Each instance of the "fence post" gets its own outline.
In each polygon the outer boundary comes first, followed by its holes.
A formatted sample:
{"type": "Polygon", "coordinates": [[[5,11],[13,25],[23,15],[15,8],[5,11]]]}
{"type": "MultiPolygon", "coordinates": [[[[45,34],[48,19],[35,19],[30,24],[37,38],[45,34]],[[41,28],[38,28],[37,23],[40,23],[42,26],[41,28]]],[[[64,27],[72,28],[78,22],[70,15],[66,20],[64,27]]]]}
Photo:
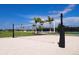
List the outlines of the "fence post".
{"type": "Polygon", "coordinates": [[[15,37],[14,34],[14,24],[11,26],[13,27],[12,32],[12,37],[14,38],[15,37]]]}
{"type": "Polygon", "coordinates": [[[59,43],[59,47],[64,48],[65,48],[65,34],[63,24],[63,14],[61,13],[60,19],[61,17],[61,22],[60,27],[61,25],[60,34],[59,43]]]}

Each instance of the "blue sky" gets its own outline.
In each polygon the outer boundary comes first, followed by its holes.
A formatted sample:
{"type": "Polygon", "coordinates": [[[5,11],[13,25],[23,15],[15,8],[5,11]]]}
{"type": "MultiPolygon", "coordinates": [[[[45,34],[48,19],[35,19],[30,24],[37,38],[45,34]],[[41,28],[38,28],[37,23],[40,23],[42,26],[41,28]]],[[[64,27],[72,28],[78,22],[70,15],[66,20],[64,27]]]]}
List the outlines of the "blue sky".
{"type": "MultiPolygon", "coordinates": [[[[1,24],[0,28],[7,27],[9,28],[9,26],[10,28],[13,23],[16,25],[23,24],[26,26],[31,26],[33,22],[33,18],[36,17],[40,17],[44,20],[47,20],[47,16],[53,17],[56,23],[56,26],[60,21],[60,17],[59,17],[61,12],[62,13],[64,14],[64,25],[69,26],[79,26],[79,5],[75,5],[71,4],[73,5],[65,4],[3,4],[1,5],[0,3],[0,26],[1,24]]],[[[45,26],[48,26],[48,24],[45,24],[45,26]]]]}

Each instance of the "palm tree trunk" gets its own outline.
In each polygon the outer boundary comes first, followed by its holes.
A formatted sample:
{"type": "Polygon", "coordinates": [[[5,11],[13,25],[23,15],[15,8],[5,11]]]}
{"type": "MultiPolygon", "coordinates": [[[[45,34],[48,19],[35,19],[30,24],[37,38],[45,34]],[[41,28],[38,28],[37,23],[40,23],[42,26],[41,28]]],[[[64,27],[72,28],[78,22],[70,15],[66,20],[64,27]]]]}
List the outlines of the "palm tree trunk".
{"type": "Polygon", "coordinates": [[[35,33],[38,34],[37,26],[37,22],[36,25],[35,33]]]}
{"type": "Polygon", "coordinates": [[[53,24],[54,28],[54,34],[55,32],[55,21],[53,21],[54,26],[53,24]]]}
{"type": "Polygon", "coordinates": [[[35,35],[35,26],[32,27],[32,28],[34,32],[33,32],[35,35]]]}
{"type": "Polygon", "coordinates": [[[51,22],[50,24],[49,22],[50,26],[49,32],[51,33],[51,22]]]}
{"type": "Polygon", "coordinates": [[[35,26],[34,29],[34,34],[36,34],[35,31],[35,26]]]}
{"type": "Polygon", "coordinates": [[[43,32],[43,28],[42,30],[43,27],[43,24],[41,24],[41,32],[43,32]]]}

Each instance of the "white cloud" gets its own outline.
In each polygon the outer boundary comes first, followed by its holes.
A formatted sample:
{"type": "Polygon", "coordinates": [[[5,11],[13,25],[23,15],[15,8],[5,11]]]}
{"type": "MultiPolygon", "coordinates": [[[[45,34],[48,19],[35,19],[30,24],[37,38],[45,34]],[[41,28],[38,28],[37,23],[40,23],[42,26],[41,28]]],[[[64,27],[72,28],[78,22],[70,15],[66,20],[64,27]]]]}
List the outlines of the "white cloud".
{"type": "Polygon", "coordinates": [[[58,11],[54,11],[56,10],[52,11],[48,11],[48,13],[58,14],[60,12],[58,11]]]}
{"type": "Polygon", "coordinates": [[[65,18],[66,20],[70,21],[79,22],[79,17],[69,17],[65,18]]]}
{"type": "Polygon", "coordinates": [[[35,17],[39,17],[43,20],[47,20],[47,16],[43,15],[19,15],[20,17],[32,19],[35,17]]]}
{"type": "Polygon", "coordinates": [[[73,10],[76,5],[75,4],[71,4],[67,6],[64,10],[60,11],[61,10],[55,11],[50,11],[47,13],[52,13],[57,15],[58,17],[60,14],[61,13],[65,14],[73,10]]]}
{"type": "Polygon", "coordinates": [[[79,17],[66,17],[68,18],[64,18],[64,24],[68,26],[79,26],[79,17]]]}
{"type": "MultiPolygon", "coordinates": [[[[78,23],[79,25],[79,17],[65,17],[67,18],[63,18],[64,25],[67,26],[79,26],[78,23]]],[[[54,18],[56,27],[57,27],[60,22],[60,18],[54,18]]],[[[30,26],[31,28],[33,23],[34,25],[34,22],[35,21],[31,20],[30,19],[29,24],[23,26],[29,27],[30,26]]],[[[49,27],[49,23],[46,22],[46,24],[45,22],[43,26],[45,27],[49,27]]],[[[53,28],[53,24],[52,22],[52,26],[53,28]]],[[[43,20],[45,20],[44,18],[43,20]]],[[[39,25],[38,23],[37,25],[39,25]]],[[[42,15],[42,17],[43,17],[43,16],[42,15]]],[[[46,17],[47,19],[47,16],[46,17]]]]}
{"type": "Polygon", "coordinates": [[[75,6],[76,5],[72,4],[70,5],[64,9],[64,10],[59,13],[61,13],[65,14],[71,11],[72,11],[75,6]]]}
{"type": "MultiPolygon", "coordinates": [[[[19,15],[22,17],[32,19],[35,17],[39,17],[43,19],[41,20],[47,20],[48,18],[47,19],[48,16],[53,17],[56,23],[56,27],[60,22],[60,17],[59,19],[60,13],[61,13],[65,14],[73,10],[76,5],[72,4],[68,5],[63,11],[58,10],[60,11],[49,11],[49,13],[54,13],[51,15],[52,14],[48,15],[19,15]]],[[[67,17],[62,19],[64,19],[64,24],[70,26],[68,25],[72,25],[75,26],[73,25],[79,22],[79,17],[67,17]]],[[[35,22],[32,20],[30,20],[29,23],[33,24],[35,22]]],[[[48,23],[45,23],[44,26],[48,27],[49,26],[48,23]]]]}
{"type": "Polygon", "coordinates": [[[73,10],[76,5],[75,4],[71,4],[69,5],[62,11],[58,10],[60,11],[50,11],[47,13],[53,13],[51,16],[51,14],[44,16],[46,15],[28,15],[27,17],[31,19],[33,19],[35,17],[39,17],[43,19],[43,20],[47,20],[47,16],[53,17],[54,18],[58,18],[60,16],[60,12],[61,13],[65,14],[73,10]]]}
{"type": "MultiPolygon", "coordinates": [[[[65,17],[67,18],[63,18],[63,22],[65,26],[79,26],[79,17],[65,17]]],[[[56,20],[55,18],[55,22],[56,28],[60,22],[60,19],[58,17],[56,20]]],[[[52,24],[53,24],[53,23],[52,22],[52,24]]]]}
{"type": "MultiPolygon", "coordinates": [[[[63,22],[65,26],[79,26],[78,23],[79,25],[79,17],[65,17],[67,18],[63,18],[63,22]]],[[[58,18],[56,19],[55,20],[55,26],[57,27],[60,22],[60,19],[58,18]]],[[[44,25],[45,27],[49,27],[49,23],[45,23],[44,25]]],[[[53,27],[53,22],[52,25],[53,27]]]]}
{"type": "MultiPolygon", "coordinates": [[[[65,17],[67,18],[63,18],[63,21],[64,25],[69,26],[79,26],[78,23],[79,25],[79,17],[65,17]]],[[[60,22],[60,19],[55,19],[56,25],[57,27],[60,22]]]]}

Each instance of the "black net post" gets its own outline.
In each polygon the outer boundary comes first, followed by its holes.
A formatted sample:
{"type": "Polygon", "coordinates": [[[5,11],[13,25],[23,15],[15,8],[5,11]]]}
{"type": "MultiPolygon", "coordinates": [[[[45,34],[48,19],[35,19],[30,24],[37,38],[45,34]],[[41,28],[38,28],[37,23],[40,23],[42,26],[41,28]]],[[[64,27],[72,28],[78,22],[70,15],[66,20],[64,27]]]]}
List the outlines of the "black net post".
{"type": "Polygon", "coordinates": [[[65,48],[65,35],[63,23],[63,15],[62,12],[60,17],[61,19],[60,27],[61,25],[60,34],[59,43],[59,47],[64,48],[65,48]]]}
{"type": "Polygon", "coordinates": [[[14,24],[11,26],[13,27],[12,32],[13,35],[12,36],[14,39],[14,24]]]}

